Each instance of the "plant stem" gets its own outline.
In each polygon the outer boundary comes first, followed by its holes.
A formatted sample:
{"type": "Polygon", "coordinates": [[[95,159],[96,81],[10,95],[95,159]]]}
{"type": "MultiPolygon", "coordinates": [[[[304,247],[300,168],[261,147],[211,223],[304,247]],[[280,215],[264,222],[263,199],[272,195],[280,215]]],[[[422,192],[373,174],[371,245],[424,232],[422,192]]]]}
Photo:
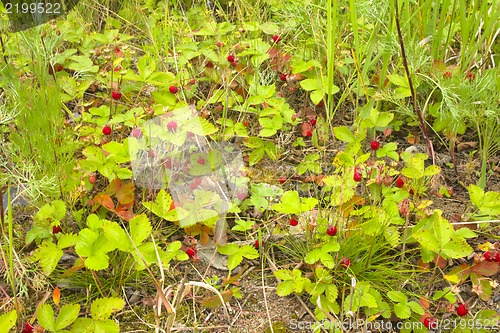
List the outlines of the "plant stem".
{"type": "Polygon", "coordinates": [[[406,75],[408,80],[409,88],[411,93],[414,109],[418,117],[419,121],[419,125],[426,142],[429,154],[432,158],[434,166],[435,164],[435,154],[432,142],[429,137],[427,133],[425,121],[422,114],[419,110],[416,95],[411,76],[408,65],[405,51],[403,38],[400,25],[398,4],[398,0],[395,0],[395,21],[397,29],[398,37],[401,50],[402,60],[406,75]]]}

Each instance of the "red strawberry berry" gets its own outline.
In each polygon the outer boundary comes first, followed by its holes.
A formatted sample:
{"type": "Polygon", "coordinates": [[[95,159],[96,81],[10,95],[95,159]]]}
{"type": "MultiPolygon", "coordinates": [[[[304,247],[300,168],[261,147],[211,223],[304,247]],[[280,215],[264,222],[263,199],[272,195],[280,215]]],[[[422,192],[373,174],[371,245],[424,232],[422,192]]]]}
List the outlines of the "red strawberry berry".
{"type": "Polygon", "coordinates": [[[175,132],[177,129],[177,123],[174,121],[170,121],[167,125],[167,129],[172,132],[175,132]]]}
{"type": "Polygon", "coordinates": [[[445,78],[451,78],[452,77],[452,73],[448,71],[444,73],[443,76],[445,78]]]}
{"type": "Polygon", "coordinates": [[[278,35],[273,35],[273,37],[272,37],[274,42],[277,43],[282,40],[281,39],[278,35]]]}
{"type": "Polygon", "coordinates": [[[399,177],[396,181],[396,185],[398,188],[402,188],[404,185],[404,181],[400,178],[399,177]]]}
{"type": "Polygon", "coordinates": [[[336,226],[332,225],[329,225],[326,231],[327,235],[332,236],[332,237],[336,235],[337,234],[337,230],[336,226]]]}
{"type": "Polygon", "coordinates": [[[374,141],[371,141],[370,145],[372,150],[378,150],[380,146],[380,143],[376,140],[372,140],[374,141]]]}
{"type": "Polygon", "coordinates": [[[60,225],[54,225],[52,229],[52,233],[55,234],[59,233],[62,230],[60,225]]]}
{"type": "Polygon", "coordinates": [[[429,329],[433,329],[437,328],[437,320],[435,318],[431,317],[426,317],[423,321],[424,326],[429,329]]]}
{"type": "Polygon", "coordinates": [[[412,189],[410,189],[409,192],[410,195],[414,195],[414,190],[412,189]]]}
{"type": "Polygon", "coordinates": [[[205,163],[205,159],[203,157],[199,157],[197,161],[198,164],[200,165],[204,165],[205,163]]]}
{"type": "Polygon", "coordinates": [[[286,176],[282,175],[281,177],[280,175],[279,181],[281,184],[285,183],[287,179],[286,176]]]}
{"type": "Polygon", "coordinates": [[[247,195],[245,192],[238,192],[237,195],[238,200],[242,201],[246,199],[247,195]]]}
{"type": "Polygon", "coordinates": [[[349,259],[345,257],[343,257],[340,262],[340,264],[344,269],[348,268],[351,264],[351,263],[350,259],[349,259]]]}
{"type": "Polygon", "coordinates": [[[131,131],[131,136],[137,139],[139,139],[142,135],[142,129],[139,127],[135,128],[131,131]]]}
{"type": "Polygon", "coordinates": [[[102,128],[102,133],[105,135],[110,135],[112,132],[112,130],[110,126],[107,125],[102,128]]]}
{"type": "Polygon", "coordinates": [[[359,182],[362,180],[362,175],[361,171],[357,166],[354,171],[354,173],[353,177],[354,181],[359,182]]]}
{"type": "Polygon", "coordinates": [[[312,137],[312,133],[311,130],[307,130],[306,135],[306,137],[312,137]]]}
{"type": "Polygon", "coordinates": [[[316,122],[316,118],[311,118],[309,119],[309,123],[311,126],[315,126],[317,121],[316,122]]]}
{"type": "Polygon", "coordinates": [[[191,184],[190,183],[190,188],[191,190],[195,190],[200,184],[201,186],[202,181],[201,178],[195,178],[191,184]]]}
{"type": "Polygon", "coordinates": [[[25,325],[23,331],[22,329],[22,333],[33,333],[34,331],[34,329],[32,325],[28,322],[25,325]]]}
{"type": "Polygon", "coordinates": [[[295,218],[291,218],[289,222],[290,226],[297,226],[298,224],[298,222],[295,218]]]}
{"type": "Polygon", "coordinates": [[[486,261],[490,262],[494,261],[494,257],[492,253],[489,251],[488,251],[484,253],[484,257],[486,261]]]}
{"type": "Polygon", "coordinates": [[[122,94],[121,93],[116,91],[112,91],[111,95],[112,99],[117,100],[119,100],[122,96],[122,94]]]}
{"type": "Polygon", "coordinates": [[[468,311],[468,309],[466,305],[464,304],[460,304],[457,309],[456,312],[458,316],[463,317],[467,315],[468,311]]]}
{"type": "Polygon", "coordinates": [[[500,253],[497,252],[495,255],[495,261],[500,264],[500,253]]]}
{"type": "Polygon", "coordinates": [[[196,254],[196,250],[190,247],[191,248],[188,248],[186,252],[189,257],[189,258],[193,258],[196,254]]]}
{"type": "Polygon", "coordinates": [[[259,249],[260,246],[258,238],[256,241],[255,239],[254,246],[256,249],[259,249]]]}
{"type": "Polygon", "coordinates": [[[166,168],[168,169],[172,169],[172,164],[171,160],[166,160],[165,163],[164,162],[166,168]]]}
{"type": "Polygon", "coordinates": [[[178,92],[178,88],[175,86],[170,86],[169,89],[170,93],[175,94],[178,92]]]}
{"type": "Polygon", "coordinates": [[[287,75],[283,73],[282,73],[279,75],[280,79],[280,80],[285,81],[287,81],[287,75]]]}
{"type": "Polygon", "coordinates": [[[227,58],[228,62],[233,63],[235,60],[235,56],[233,55],[229,55],[227,58]]]}
{"type": "Polygon", "coordinates": [[[216,46],[220,48],[221,47],[223,46],[223,43],[219,41],[217,41],[216,44],[216,46]]]}
{"type": "Polygon", "coordinates": [[[96,177],[95,173],[93,173],[89,175],[88,178],[89,183],[94,184],[96,181],[96,177]]]}
{"type": "Polygon", "coordinates": [[[189,82],[190,85],[194,85],[196,82],[196,80],[195,79],[191,79],[189,82]]]}

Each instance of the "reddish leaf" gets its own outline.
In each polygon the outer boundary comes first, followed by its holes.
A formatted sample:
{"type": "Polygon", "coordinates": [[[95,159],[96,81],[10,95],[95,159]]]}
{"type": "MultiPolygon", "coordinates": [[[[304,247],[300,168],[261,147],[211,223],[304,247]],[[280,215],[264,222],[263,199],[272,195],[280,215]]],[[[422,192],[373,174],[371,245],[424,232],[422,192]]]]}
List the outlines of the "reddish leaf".
{"type": "Polygon", "coordinates": [[[268,53],[271,60],[270,65],[271,65],[271,69],[277,72],[284,72],[284,69],[286,69],[287,65],[291,58],[291,56],[287,54],[283,54],[280,49],[274,47],[269,49],[268,53]]]}
{"type": "Polygon", "coordinates": [[[99,204],[105,207],[106,209],[115,211],[114,210],[114,203],[110,196],[106,194],[100,193],[101,194],[97,194],[94,198],[94,201],[99,204]]]}
{"type": "Polygon", "coordinates": [[[121,184],[115,188],[116,190],[115,194],[118,201],[119,202],[123,204],[133,203],[134,199],[134,189],[135,191],[134,185],[130,182],[128,183],[121,184]]]}
{"type": "Polygon", "coordinates": [[[408,134],[408,138],[407,139],[409,144],[418,144],[420,142],[420,138],[416,132],[412,132],[408,134]]]}
{"type": "Polygon", "coordinates": [[[446,267],[447,265],[447,260],[437,255],[436,256],[433,261],[434,263],[442,269],[446,267]]]}
{"type": "Polygon", "coordinates": [[[483,261],[478,263],[473,266],[472,267],[472,272],[484,276],[491,276],[495,274],[500,270],[500,265],[499,267],[498,263],[494,262],[483,261]]]}
{"type": "Polygon", "coordinates": [[[430,303],[428,299],[424,297],[420,297],[420,303],[423,308],[428,309],[430,308],[430,303]]]}
{"type": "Polygon", "coordinates": [[[136,215],[133,212],[129,211],[117,211],[116,214],[121,218],[127,221],[129,221],[136,215]]]}
{"type": "Polygon", "coordinates": [[[193,236],[200,235],[200,243],[203,245],[209,244],[208,243],[210,239],[210,235],[213,235],[212,229],[209,227],[205,225],[199,224],[197,224],[193,226],[185,229],[186,234],[193,236]]]}
{"type": "Polygon", "coordinates": [[[417,264],[418,268],[421,270],[426,271],[430,271],[430,264],[428,263],[424,263],[421,258],[420,258],[417,264]]]}
{"type": "Polygon", "coordinates": [[[56,286],[52,294],[52,298],[55,305],[59,305],[60,301],[60,289],[56,286]]]}
{"type": "Polygon", "coordinates": [[[133,207],[133,202],[125,204],[119,204],[117,205],[115,211],[116,209],[116,212],[122,211],[129,210],[133,207]]]}
{"type": "MultiPolygon", "coordinates": [[[[222,304],[220,299],[218,295],[214,295],[205,299],[202,301],[202,305],[208,308],[212,309],[217,307],[221,305],[222,304]]],[[[225,302],[229,302],[233,296],[233,292],[231,290],[227,290],[222,292],[221,293],[222,297],[224,301],[225,302]]]]}
{"type": "Polygon", "coordinates": [[[460,282],[462,282],[466,280],[469,276],[471,272],[471,267],[466,264],[462,264],[456,267],[454,267],[449,273],[445,274],[449,276],[452,275],[456,275],[460,280],[460,282]]]}

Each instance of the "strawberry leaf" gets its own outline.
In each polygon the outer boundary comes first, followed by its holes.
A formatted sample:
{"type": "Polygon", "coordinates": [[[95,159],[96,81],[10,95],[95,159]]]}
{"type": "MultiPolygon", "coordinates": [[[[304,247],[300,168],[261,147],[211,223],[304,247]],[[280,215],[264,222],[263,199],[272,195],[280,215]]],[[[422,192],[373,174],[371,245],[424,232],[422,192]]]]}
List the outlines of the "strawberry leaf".
{"type": "Polygon", "coordinates": [[[80,305],[78,304],[67,304],[62,307],[56,320],[55,323],[54,327],[55,331],[59,331],[73,323],[78,317],[80,310],[80,305]]]}
{"type": "Polygon", "coordinates": [[[93,302],[91,306],[90,313],[94,320],[99,320],[108,319],[112,313],[120,310],[124,307],[125,303],[122,299],[114,297],[109,298],[104,298],[98,299],[93,302]]]}

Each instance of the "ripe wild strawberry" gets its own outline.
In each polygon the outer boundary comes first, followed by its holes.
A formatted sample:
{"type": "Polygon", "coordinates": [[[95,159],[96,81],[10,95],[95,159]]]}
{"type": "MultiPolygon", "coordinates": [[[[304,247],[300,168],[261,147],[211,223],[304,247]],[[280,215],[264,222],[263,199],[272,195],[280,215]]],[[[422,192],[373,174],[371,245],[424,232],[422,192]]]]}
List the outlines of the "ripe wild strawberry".
{"type": "Polygon", "coordinates": [[[186,252],[189,257],[189,258],[193,258],[196,254],[196,250],[194,250],[194,249],[190,247],[191,248],[188,248],[186,252]]]}
{"type": "Polygon", "coordinates": [[[242,201],[246,199],[247,195],[245,192],[238,192],[237,195],[238,200],[242,201]]]}
{"type": "Polygon", "coordinates": [[[281,177],[280,175],[279,181],[281,184],[285,183],[287,179],[286,176],[282,175],[281,177]]]}
{"type": "Polygon", "coordinates": [[[312,131],[310,130],[309,129],[306,133],[306,137],[312,137],[312,131]]]}
{"type": "Polygon", "coordinates": [[[424,326],[429,329],[433,329],[437,328],[437,320],[435,318],[431,317],[426,317],[423,321],[424,326]]]}
{"type": "Polygon", "coordinates": [[[337,230],[336,226],[330,225],[329,225],[326,231],[326,234],[333,237],[334,236],[337,234],[337,230]]]}
{"type": "Polygon", "coordinates": [[[105,135],[110,135],[112,132],[112,130],[110,126],[106,125],[102,128],[102,133],[105,135]]]}
{"type": "Polygon", "coordinates": [[[495,255],[495,261],[500,264],[500,254],[498,251],[495,255]]]}
{"type": "Polygon", "coordinates": [[[202,181],[201,178],[195,178],[191,184],[190,185],[190,189],[192,190],[196,189],[200,184],[201,186],[202,181]]]}
{"type": "Polygon", "coordinates": [[[404,185],[404,181],[400,178],[399,177],[396,181],[396,185],[398,188],[402,188],[404,185]]]}
{"type": "Polygon", "coordinates": [[[200,165],[204,165],[205,163],[205,159],[203,157],[199,157],[197,161],[198,164],[200,165]]]}
{"type": "Polygon", "coordinates": [[[351,263],[350,259],[349,259],[345,257],[343,257],[340,262],[340,264],[344,269],[348,268],[351,264],[351,263]]]}
{"type": "Polygon", "coordinates": [[[221,47],[223,46],[223,43],[219,41],[217,41],[216,44],[216,46],[220,48],[221,47]]]}
{"type": "Polygon", "coordinates": [[[167,129],[172,132],[175,132],[177,129],[177,123],[174,121],[170,121],[167,125],[167,129]]]}
{"type": "Polygon", "coordinates": [[[22,333],[33,333],[34,331],[34,329],[32,325],[28,322],[25,325],[23,331],[22,329],[22,333]]]}
{"type": "Polygon", "coordinates": [[[486,261],[490,262],[494,261],[494,257],[492,253],[489,251],[488,251],[484,253],[484,257],[486,261]]]}
{"type": "Polygon", "coordinates": [[[316,122],[316,118],[311,118],[309,119],[309,123],[311,126],[315,126],[317,121],[316,122]]]}
{"type": "Polygon", "coordinates": [[[357,166],[354,171],[354,173],[353,177],[354,181],[359,182],[362,180],[362,175],[361,171],[357,166]]]}
{"type": "Polygon", "coordinates": [[[139,127],[135,128],[134,128],[131,133],[132,137],[137,138],[135,139],[139,139],[142,135],[142,129],[139,127]]]}
{"type": "Polygon", "coordinates": [[[175,94],[178,92],[178,88],[175,86],[170,86],[169,89],[170,93],[175,94]]]}
{"type": "Polygon", "coordinates": [[[256,241],[255,239],[254,246],[256,249],[259,249],[260,246],[258,238],[256,241]]]}
{"type": "Polygon", "coordinates": [[[235,56],[233,55],[229,55],[227,58],[228,62],[233,63],[235,60],[235,56]]]}
{"type": "Polygon", "coordinates": [[[291,218],[289,222],[290,226],[297,226],[298,224],[298,222],[295,218],[291,218]]]}
{"type": "Polygon", "coordinates": [[[195,79],[191,79],[189,82],[190,85],[194,85],[196,82],[196,80],[195,79]]]}
{"type": "Polygon", "coordinates": [[[275,43],[277,43],[281,41],[281,38],[277,35],[273,35],[273,36],[272,38],[275,43]]]}
{"type": "Polygon", "coordinates": [[[372,140],[374,141],[371,141],[370,145],[372,150],[378,150],[380,146],[380,143],[376,140],[372,140]]]}
{"type": "Polygon", "coordinates": [[[282,72],[279,76],[281,81],[287,81],[287,75],[283,73],[282,72]]]}
{"type": "Polygon", "coordinates": [[[456,312],[458,316],[463,317],[467,315],[468,311],[467,306],[464,304],[460,304],[457,309],[456,312]]]}
{"type": "Polygon", "coordinates": [[[60,230],[62,230],[60,225],[55,225],[54,227],[53,225],[52,232],[53,234],[57,234],[58,233],[62,231],[60,230]]]}
{"type": "Polygon", "coordinates": [[[115,91],[114,90],[111,94],[112,99],[117,100],[119,100],[121,98],[122,94],[119,92],[115,91]]]}

